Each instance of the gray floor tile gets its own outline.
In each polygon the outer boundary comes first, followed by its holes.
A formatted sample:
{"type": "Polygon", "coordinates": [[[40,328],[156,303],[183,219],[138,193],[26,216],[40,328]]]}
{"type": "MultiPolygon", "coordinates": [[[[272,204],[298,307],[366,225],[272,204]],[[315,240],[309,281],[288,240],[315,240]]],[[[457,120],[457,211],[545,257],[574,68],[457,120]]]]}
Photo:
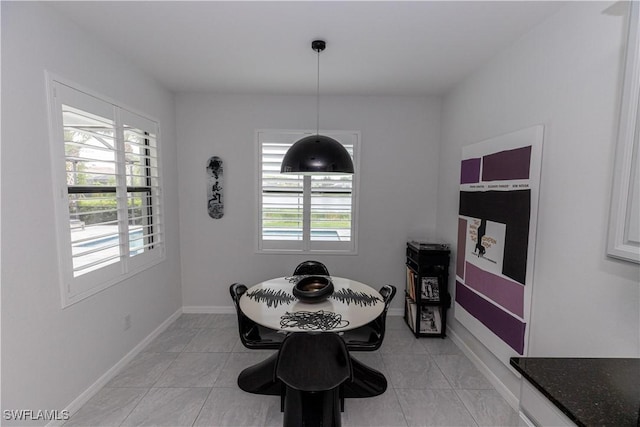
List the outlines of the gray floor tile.
{"type": "Polygon", "coordinates": [[[444,426],[448,427],[455,426],[459,427],[466,426],[477,426],[473,418],[467,410],[464,405],[453,390],[422,390],[398,389],[396,391],[399,401],[408,424],[411,427],[434,426],[444,426]]]}
{"type": "Polygon", "coordinates": [[[393,388],[422,389],[451,389],[450,384],[438,367],[428,355],[394,354],[383,354],[382,358],[388,371],[388,380],[393,388]]]}
{"type": "Polygon", "coordinates": [[[264,425],[266,427],[283,427],[284,414],[280,410],[280,400],[277,396],[273,401],[274,403],[268,408],[267,417],[266,421],[264,425]]]}
{"type": "Polygon", "coordinates": [[[191,426],[198,415],[211,389],[207,388],[152,388],[127,418],[123,422],[122,426],[167,426],[174,427],[191,426]]]}
{"type": "Polygon", "coordinates": [[[280,399],[276,396],[263,396],[247,393],[236,387],[232,388],[213,388],[197,419],[193,426],[240,427],[260,427],[266,424],[268,419],[269,414],[274,414],[273,409],[280,406],[280,399]]]}
{"type": "Polygon", "coordinates": [[[79,426],[92,426],[96,427],[109,426],[119,426],[135,407],[149,390],[148,388],[103,388],[94,396],[63,425],[66,427],[79,426]]]}
{"type": "Polygon", "coordinates": [[[212,314],[208,324],[209,328],[237,328],[237,314],[212,314]]]}
{"type": "Polygon", "coordinates": [[[222,328],[218,329],[209,328],[205,329],[200,329],[198,333],[185,348],[184,352],[231,352],[236,344],[239,342],[238,329],[236,328],[222,328]]]}
{"type": "Polygon", "coordinates": [[[178,353],[159,353],[143,352],[138,355],[117,375],[107,384],[107,387],[152,387],[155,383],[178,355],[178,353]]]}
{"type": "Polygon", "coordinates": [[[453,341],[449,338],[445,337],[446,338],[419,338],[420,342],[426,350],[430,355],[462,355],[463,353],[453,341]]]}
{"type": "Polygon", "coordinates": [[[484,376],[471,362],[465,355],[439,355],[432,356],[434,360],[454,389],[493,389],[493,387],[484,376]]]}
{"type": "Polygon", "coordinates": [[[182,313],[170,327],[171,328],[207,328],[211,323],[213,319],[214,314],[204,314],[182,313]]]}
{"type": "Polygon", "coordinates": [[[456,392],[479,426],[488,427],[513,427],[518,426],[519,422],[518,415],[496,390],[456,390],[456,392]]]}
{"type": "Polygon", "coordinates": [[[390,330],[385,332],[385,336],[382,344],[379,350],[382,353],[391,353],[396,354],[400,353],[405,354],[427,354],[427,352],[422,344],[415,337],[407,327],[402,329],[390,330]]]}
{"type": "Polygon", "coordinates": [[[225,363],[229,357],[229,353],[181,353],[173,362],[162,375],[153,387],[212,387],[220,374],[225,363]]]}
{"type": "Polygon", "coordinates": [[[408,327],[405,321],[403,316],[390,316],[388,315],[386,319],[386,329],[389,330],[408,329],[408,327]]]}
{"type": "Polygon", "coordinates": [[[199,329],[191,328],[171,328],[166,330],[159,335],[146,347],[144,351],[149,352],[181,352],[197,333],[198,333],[199,329]]]}
{"type": "Polygon", "coordinates": [[[232,349],[231,352],[236,353],[253,353],[257,351],[255,350],[246,348],[239,339],[238,339],[236,343],[232,349]]]}
{"type": "MultiPolygon", "coordinates": [[[[239,340],[235,314],[183,314],[161,334],[67,422],[67,426],[151,425],[236,427],[281,426],[283,421],[279,397],[254,395],[241,391],[237,385],[237,377],[242,370],[269,357],[274,351],[245,349],[239,340]]],[[[387,331],[382,348],[375,352],[352,352],[353,357],[384,374],[388,381],[388,389],[383,395],[371,398],[347,399],[345,411],[342,415],[343,426],[412,426],[433,425],[454,426],[477,425],[486,426],[517,425],[517,416],[483,376],[450,339],[416,339],[406,326],[401,316],[387,318],[387,331]]]]}
{"type": "Polygon", "coordinates": [[[391,387],[386,392],[379,396],[368,398],[354,398],[345,400],[345,410],[342,415],[342,423],[344,427],[407,427],[407,423],[404,416],[395,392],[391,387]]]}

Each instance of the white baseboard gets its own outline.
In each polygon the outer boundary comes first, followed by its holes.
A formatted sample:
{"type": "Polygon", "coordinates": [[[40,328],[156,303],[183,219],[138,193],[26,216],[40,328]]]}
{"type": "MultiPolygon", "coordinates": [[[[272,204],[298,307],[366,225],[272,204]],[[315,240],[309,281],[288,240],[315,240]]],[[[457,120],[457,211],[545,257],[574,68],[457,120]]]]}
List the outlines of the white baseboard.
{"type": "MultiPolygon", "coordinates": [[[[113,378],[120,372],[123,367],[127,364],[137,355],[154,339],[161,333],[182,314],[184,309],[180,308],[168,318],[159,326],[138,344],[112,367],[68,405],[65,409],[71,416],[75,413],[113,378]]],[[[48,427],[60,426],[65,421],[55,420],[47,424],[48,427]]]]}
{"type": "Polygon", "coordinates": [[[536,427],[536,426],[526,415],[526,414],[521,411],[519,413],[519,427],[536,427]]]}
{"type": "Polygon", "coordinates": [[[207,314],[211,313],[218,314],[236,314],[235,306],[183,306],[182,311],[183,313],[194,314],[198,314],[202,313],[207,314]]]}
{"type": "Polygon", "coordinates": [[[519,399],[509,389],[489,368],[466,344],[456,333],[454,330],[449,328],[446,333],[451,339],[463,352],[470,360],[481,372],[494,387],[498,392],[516,412],[519,412],[519,399]]]}

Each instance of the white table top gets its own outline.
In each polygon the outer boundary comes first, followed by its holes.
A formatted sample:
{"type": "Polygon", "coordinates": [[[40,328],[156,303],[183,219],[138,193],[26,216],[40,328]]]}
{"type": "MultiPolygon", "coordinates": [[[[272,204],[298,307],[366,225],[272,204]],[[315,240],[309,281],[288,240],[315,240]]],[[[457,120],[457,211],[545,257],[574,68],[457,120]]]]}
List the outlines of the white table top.
{"type": "Polygon", "coordinates": [[[382,313],[384,308],[384,300],[378,291],[367,285],[353,280],[339,277],[331,276],[334,287],[334,293],[324,301],[316,303],[305,303],[297,299],[292,292],[297,276],[275,278],[256,284],[247,290],[240,299],[240,308],[245,315],[258,324],[273,329],[293,332],[302,331],[345,331],[362,326],[372,321],[382,313]]]}

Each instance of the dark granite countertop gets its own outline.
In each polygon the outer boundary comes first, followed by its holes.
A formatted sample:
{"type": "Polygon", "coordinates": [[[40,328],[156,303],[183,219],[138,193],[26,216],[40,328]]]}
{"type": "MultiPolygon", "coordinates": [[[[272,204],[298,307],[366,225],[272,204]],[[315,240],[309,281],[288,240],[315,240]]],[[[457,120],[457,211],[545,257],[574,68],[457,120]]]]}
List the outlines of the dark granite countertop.
{"type": "Polygon", "coordinates": [[[618,358],[539,358],[515,357],[510,360],[511,365],[576,424],[580,426],[629,426],[640,427],[640,359],[618,358]]]}

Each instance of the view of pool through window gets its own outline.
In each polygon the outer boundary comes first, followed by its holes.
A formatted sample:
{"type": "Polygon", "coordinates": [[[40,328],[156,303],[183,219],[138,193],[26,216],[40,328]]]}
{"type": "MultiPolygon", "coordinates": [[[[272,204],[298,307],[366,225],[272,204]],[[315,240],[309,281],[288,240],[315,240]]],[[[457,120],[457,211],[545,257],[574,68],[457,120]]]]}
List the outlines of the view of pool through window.
{"type": "MultiPolygon", "coordinates": [[[[80,274],[84,274],[110,264],[117,262],[120,258],[120,236],[118,232],[117,226],[87,226],[84,228],[76,228],[71,230],[72,238],[76,242],[72,244],[72,253],[76,260],[79,260],[76,265],[79,269],[80,274]]],[[[135,256],[144,252],[145,242],[145,238],[143,228],[139,227],[129,228],[129,252],[130,256],[135,256]]]]}

